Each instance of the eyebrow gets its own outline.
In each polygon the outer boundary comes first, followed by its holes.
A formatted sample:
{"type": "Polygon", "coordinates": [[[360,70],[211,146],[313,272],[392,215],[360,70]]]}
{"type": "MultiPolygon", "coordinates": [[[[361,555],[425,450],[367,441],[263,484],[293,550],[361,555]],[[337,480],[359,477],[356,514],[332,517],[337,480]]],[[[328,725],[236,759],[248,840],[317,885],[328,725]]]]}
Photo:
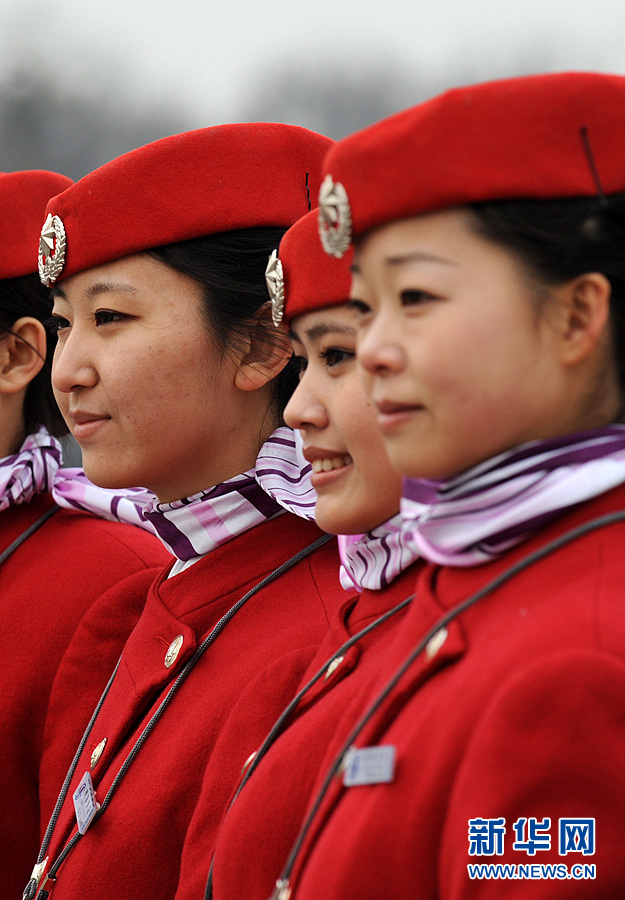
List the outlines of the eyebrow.
{"type": "MultiPolygon", "coordinates": [[[[310,341],[314,341],[328,334],[342,334],[354,336],[357,334],[357,330],[352,326],[321,322],[304,331],[304,333],[310,341]]],[[[294,329],[289,328],[289,337],[301,344],[303,342],[294,329]]]]}
{"type": "Polygon", "coordinates": [[[131,285],[120,282],[98,282],[87,289],[85,296],[90,299],[101,294],[112,292],[137,293],[137,289],[131,285]]]}
{"type": "MultiPolygon", "coordinates": [[[[85,295],[87,299],[91,299],[96,296],[106,293],[113,292],[137,293],[137,289],[131,285],[121,282],[98,282],[87,289],[85,295]]],[[[68,299],[62,287],[58,286],[51,289],[50,297],[53,301],[56,297],[68,299]]]]}
{"type": "MultiPolygon", "coordinates": [[[[432,254],[425,253],[418,251],[387,257],[384,261],[386,265],[395,266],[411,262],[433,262],[446,265],[458,265],[454,260],[432,254]]],[[[353,263],[350,268],[352,274],[361,274],[361,270],[357,263],[353,263]]]]}
{"type": "Polygon", "coordinates": [[[432,254],[416,251],[414,252],[387,257],[385,261],[387,265],[395,266],[404,264],[410,262],[433,262],[446,265],[456,265],[457,263],[451,259],[432,254]]]}

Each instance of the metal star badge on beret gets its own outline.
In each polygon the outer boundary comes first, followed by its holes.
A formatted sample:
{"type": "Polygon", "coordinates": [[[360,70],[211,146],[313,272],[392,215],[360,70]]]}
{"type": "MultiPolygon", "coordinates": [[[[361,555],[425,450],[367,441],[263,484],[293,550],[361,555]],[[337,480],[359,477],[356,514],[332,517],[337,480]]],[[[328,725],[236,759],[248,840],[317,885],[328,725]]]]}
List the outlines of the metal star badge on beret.
{"type": "Polygon", "coordinates": [[[38,269],[41,282],[48,288],[61,273],[65,261],[66,235],[62,221],[59,217],[48,214],[41,233],[38,257],[38,269]]]}
{"type": "Polygon", "coordinates": [[[275,327],[279,326],[282,320],[284,312],[284,301],[285,297],[283,267],[275,249],[270,256],[266,269],[265,274],[266,281],[272,306],[272,320],[275,327]]]}
{"type": "Polygon", "coordinates": [[[341,183],[334,183],[332,177],[328,174],[321,185],[319,197],[319,231],[321,242],[327,254],[340,259],[348,249],[351,241],[352,219],[349,201],[345,189],[341,183]]]}

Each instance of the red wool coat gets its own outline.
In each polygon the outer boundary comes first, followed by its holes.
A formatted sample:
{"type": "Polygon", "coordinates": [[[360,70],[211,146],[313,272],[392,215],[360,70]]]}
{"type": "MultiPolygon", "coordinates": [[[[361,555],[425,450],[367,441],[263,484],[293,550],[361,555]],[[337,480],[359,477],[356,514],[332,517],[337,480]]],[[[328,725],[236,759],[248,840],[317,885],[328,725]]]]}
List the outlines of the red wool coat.
{"type": "MultiPolygon", "coordinates": [[[[337,580],[339,560],[334,538],[254,595],[230,620],[197,663],[129,767],[109,805],[70,852],[59,871],[53,899],[105,896],[121,900],[175,896],[183,844],[201,788],[208,788],[207,772],[212,772],[211,804],[219,821],[249,753],[254,750],[292,694],[328,628],[329,617],[346,597],[337,580]],[[227,746],[221,739],[222,732],[232,736],[227,746]]],[[[321,537],[317,526],[286,513],[235,538],[170,580],[165,570],[153,584],[144,610],[123,651],[121,664],[85,747],[49,849],[51,864],[76,828],[71,796],[90,763],[92,750],[106,738],[104,750],[91,771],[98,802],[102,803],[131,748],[203,638],[246,592],[293,555],[321,537]],[[173,656],[169,648],[178,644],[180,650],[169,668],[164,663],[173,656]]]]}
{"type": "MultiPolygon", "coordinates": [[[[548,555],[460,615],[422,652],[355,742],[357,747],[387,745],[397,748],[393,782],[345,788],[341,777],[335,777],[294,867],[292,882],[294,900],[378,900],[382,897],[451,900],[497,897],[565,898],[621,897],[625,889],[625,843],[623,839],[625,732],[625,522],[599,529],[548,555]],[[470,878],[468,864],[501,863],[526,867],[507,880],[470,878]],[[494,828],[498,819],[506,829],[501,849],[474,839],[472,849],[491,850],[488,856],[470,855],[470,830],[494,828]],[[595,845],[591,854],[590,829],[583,825],[573,843],[559,840],[559,819],[595,819],[595,845]],[[527,845],[531,821],[550,849],[527,845]],[[530,880],[526,875],[546,873],[546,864],[561,866],[548,878],[530,880]],[[579,879],[586,865],[595,864],[595,878],[579,879]]],[[[520,559],[573,527],[607,513],[625,509],[625,486],[578,507],[494,563],[467,570],[426,566],[418,577],[416,598],[393,641],[373,695],[440,617],[520,559]]],[[[353,723],[366,704],[345,713],[353,723]]]]}
{"type": "MultiPolygon", "coordinates": [[[[73,634],[93,603],[112,586],[136,572],[139,579],[154,579],[155,571],[169,556],[156,538],[133,526],[111,523],[83,513],[60,509],[33,534],[0,567],[0,617],[4,634],[0,686],[0,865],[3,897],[20,897],[32,870],[39,844],[38,774],[43,742],[44,723],[52,684],[58,665],[73,634]]],[[[0,553],[53,505],[50,495],[37,495],[30,503],[12,506],[0,513],[0,553]]],[[[139,597],[143,603],[147,590],[145,581],[139,597]]],[[[107,673],[98,670],[97,677],[105,682],[107,673]]]]}
{"type": "MultiPolygon", "coordinates": [[[[233,804],[220,827],[215,852],[213,895],[215,899],[240,897],[246,900],[267,900],[298,832],[322,761],[342,722],[346,707],[369,686],[385,656],[390,641],[406,614],[404,608],[368,634],[345,652],[341,662],[305,695],[290,725],[270,749],[233,804]]],[[[367,591],[344,605],[302,682],[306,683],[349,638],[412,594],[418,563],[396,578],[386,590],[367,591]]],[[[202,898],[206,886],[208,865],[206,853],[195,861],[195,870],[191,870],[191,853],[187,852],[183,858],[181,881],[175,900],[202,898]]],[[[195,840],[194,850],[204,849],[200,840],[195,840]]]]}

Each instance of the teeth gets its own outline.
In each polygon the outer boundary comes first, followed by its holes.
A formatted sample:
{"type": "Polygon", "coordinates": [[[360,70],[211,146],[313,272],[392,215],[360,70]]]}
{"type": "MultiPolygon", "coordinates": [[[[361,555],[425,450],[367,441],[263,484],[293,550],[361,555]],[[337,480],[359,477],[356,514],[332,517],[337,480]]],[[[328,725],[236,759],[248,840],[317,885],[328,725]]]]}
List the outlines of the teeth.
{"type": "Polygon", "coordinates": [[[352,464],[352,458],[348,453],[343,456],[338,456],[333,458],[329,458],[321,460],[316,460],[312,462],[312,469],[313,473],[317,473],[330,471],[334,469],[338,469],[346,466],[352,464]]]}

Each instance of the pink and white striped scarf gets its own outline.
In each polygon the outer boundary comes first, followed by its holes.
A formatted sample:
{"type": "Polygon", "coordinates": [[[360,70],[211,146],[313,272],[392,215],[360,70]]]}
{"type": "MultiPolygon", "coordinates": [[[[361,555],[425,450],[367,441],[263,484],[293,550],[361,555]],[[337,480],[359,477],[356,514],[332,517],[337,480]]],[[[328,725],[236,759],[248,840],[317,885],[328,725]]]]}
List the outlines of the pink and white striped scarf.
{"type": "Polygon", "coordinates": [[[490,561],[530,536],[564,511],[601,494],[625,482],[625,426],[619,424],[544,441],[531,442],[498,455],[447,481],[439,482],[405,478],[401,508],[405,522],[411,529],[416,551],[430,561],[449,566],[476,566],[490,561]]]}
{"type": "Polygon", "coordinates": [[[338,540],[341,563],[340,576],[342,587],[346,590],[351,590],[355,587],[362,591],[364,589],[379,590],[385,588],[402,572],[421,556],[412,537],[412,523],[407,523],[399,512],[396,516],[365,534],[349,535],[339,535],[338,540]]]}
{"type": "Polygon", "coordinates": [[[27,437],[16,454],[0,459],[0,511],[14,504],[28,503],[35,495],[44,492],[51,493],[57,504],[61,507],[89,512],[107,520],[128,523],[152,532],[152,527],[143,519],[142,510],[155,496],[143,488],[117,489],[103,489],[90,482],[81,468],[61,468],[62,451],[61,444],[43,427],[27,437]]]}
{"type": "Polygon", "coordinates": [[[181,500],[160,504],[156,499],[144,509],[143,514],[152,525],[166,547],[183,563],[198,558],[259,524],[288,510],[304,518],[313,519],[315,499],[310,482],[311,467],[301,455],[301,448],[294,432],[285,426],[277,429],[262,446],[255,467],[214,487],[181,500]]]}

